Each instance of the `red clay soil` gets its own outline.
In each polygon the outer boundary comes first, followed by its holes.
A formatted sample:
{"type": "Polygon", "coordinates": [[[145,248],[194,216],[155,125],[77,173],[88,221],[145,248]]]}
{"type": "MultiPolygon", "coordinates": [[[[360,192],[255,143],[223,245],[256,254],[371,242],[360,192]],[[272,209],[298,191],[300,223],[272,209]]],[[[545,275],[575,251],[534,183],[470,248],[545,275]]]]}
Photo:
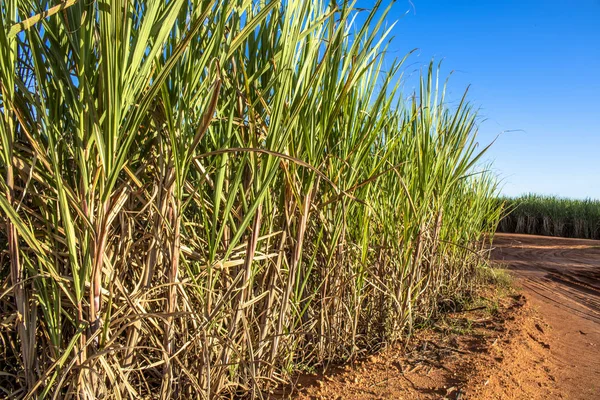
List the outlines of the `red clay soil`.
{"type": "Polygon", "coordinates": [[[600,399],[600,241],[543,237],[541,236],[500,234],[496,237],[494,257],[513,271],[533,307],[548,326],[549,361],[553,368],[559,394],[568,399],[600,399]]]}
{"type": "Polygon", "coordinates": [[[344,367],[331,368],[324,374],[298,376],[295,386],[282,388],[266,397],[272,398],[315,399],[583,399],[600,399],[600,241],[551,238],[538,236],[497,234],[493,257],[512,272],[516,279],[515,286],[522,288],[519,294],[507,295],[487,294],[487,306],[447,314],[435,322],[431,328],[419,330],[407,343],[389,348],[377,355],[344,367]]]}

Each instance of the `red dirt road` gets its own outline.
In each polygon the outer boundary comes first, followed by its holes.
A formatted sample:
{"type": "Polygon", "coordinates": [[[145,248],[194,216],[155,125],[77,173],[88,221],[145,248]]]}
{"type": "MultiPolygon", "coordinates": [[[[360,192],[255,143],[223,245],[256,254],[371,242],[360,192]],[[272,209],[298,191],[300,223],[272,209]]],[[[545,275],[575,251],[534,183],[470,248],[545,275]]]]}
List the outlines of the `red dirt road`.
{"type": "Polygon", "coordinates": [[[543,237],[530,235],[498,234],[494,242],[494,258],[512,271],[530,304],[548,327],[545,338],[549,355],[546,362],[553,373],[555,380],[554,394],[559,397],[571,399],[600,399],[600,241],[543,237]]]}
{"type": "Polygon", "coordinates": [[[490,400],[600,399],[600,241],[569,239],[524,235],[497,234],[495,239],[493,257],[497,262],[510,270],[516,281],[514,286],[522,288],[519,294],[506,294],[482,292],[483,296],[496,305],[496,310],[475,308],[448,314],[433,323],[432,328],[420,330],[406,343],[389,348],[377,355],[354,364],[328,370],[326,374],[300,376],[295,386],[285,388],[267,398],[306,400],[310,399],[337,400],[343,399],[366,400],[399,399],[490,400]]]}

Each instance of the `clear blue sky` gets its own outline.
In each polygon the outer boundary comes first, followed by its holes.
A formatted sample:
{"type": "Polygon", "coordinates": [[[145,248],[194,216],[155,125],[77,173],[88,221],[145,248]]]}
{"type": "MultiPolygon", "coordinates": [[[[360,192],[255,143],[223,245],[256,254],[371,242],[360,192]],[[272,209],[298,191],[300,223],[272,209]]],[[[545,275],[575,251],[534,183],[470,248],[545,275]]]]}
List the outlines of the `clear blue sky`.
{"type": "MultiPolygon", "coordinates": [[[[577,198],[600,198],[600,0],[522,0],[470,0],[397,0],[388,19],[389,23],[399,20],[392,32],[395,37],[391,49],[394,57],[400,57],[413,48],[419,49],[405,65],[406,73],[414,75],[432,59],[443,60],[444,74],[454,71],[449,92],[451,98],[458,98],[467,86],[471,84],[469,100],[481,108],[480,144],[486,144],[503,131],[520,130],[502,134],[485,158],[494,162],[494,170],[504,181],[503,193],[509,195],[531,192],[577,198]]],[[[375,1],[359,0],[356,6],[369,8],[375,1]]],[[[409,78],[405,90],[412,90],[409,78]]]]}

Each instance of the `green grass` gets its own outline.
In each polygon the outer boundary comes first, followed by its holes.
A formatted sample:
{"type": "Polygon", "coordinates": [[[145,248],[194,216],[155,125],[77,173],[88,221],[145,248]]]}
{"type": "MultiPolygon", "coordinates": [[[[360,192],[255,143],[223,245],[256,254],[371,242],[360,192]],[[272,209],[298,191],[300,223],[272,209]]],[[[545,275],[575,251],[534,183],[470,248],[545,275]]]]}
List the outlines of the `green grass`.
{"type": "Polygon", "coordinates": [[[450,298],[472,286],[475,273],[488,256],[489,245],[501,213],[495,178],[476,167],[483,150],[477,146],[476,110],[465,99],[449,108],[435,63],[422,73],[420,88],[410,96],[400,93],[402,60],[388,65],[387,9],[379,4],[357,26],[352,5],[315,1],[106,0],[70,1],[55,9],[42,0],[6,0],[0,7],[0,200],[2,231],[0,266],[0,366],[0,390],[17,398],[208,398],[245,393],[251,396],[288,378],[294,370],[347,359],[403,337],[418,319],[430,317],[443,298],[450,298]]]}
{"type": "Polygon", "coordinates": [[[502,199],[509,211],[499,225],[499,232],[536,234],[540,235],[592,239],[600,239],[600,200],[587,199],[583,200],[577,200],[552,196],[543,196],[531,194],[515,198],[508,198],[502,199]]]}
{"type": "Polygon", "coordinates": [[[421,328],[427,328],[431,327],[445,334],[458,335],[467,335],[475,333],[473,325],[473,319],[480,319],[482,314],[492,317],[498,316],[502,308],[501,301],[513,295],[519,290],[515,285],[512,277],[509,272],[494,262],[494,266],[481,266],[472,277],[473,283],[471,288],[455,294],[453,298],[444,299],[440,305],[438,313],[429,320],[421,321],[421,328]]]}

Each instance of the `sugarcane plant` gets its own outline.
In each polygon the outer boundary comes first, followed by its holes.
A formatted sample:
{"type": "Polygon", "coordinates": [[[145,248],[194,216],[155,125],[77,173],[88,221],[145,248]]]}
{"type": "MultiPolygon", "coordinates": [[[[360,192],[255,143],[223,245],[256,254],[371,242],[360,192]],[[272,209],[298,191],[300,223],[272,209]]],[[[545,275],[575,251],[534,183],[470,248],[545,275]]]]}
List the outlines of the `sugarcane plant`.
{"type": "Polygon", "coordinates": [[[438,67],[433,61],[422,73],[418,90],[410,96],[402,92],[403,59],[392,61],[388,55],[391,26],[386,23],[391,5],[376,3],[371,11],[354,8],[354,3],[313,0],[92,0],[3,0],[0,31],[0,161],[1,183],[0,286],[1,391],[15,398],[208,398],[237,395],[260,396],[302,369],[344,361],[381,348],[411,333],[415,320],[431,317],[440,302],[472,286],[476,270],[486,263],[490,242],[501,214],[496,181],[479,162],[485,150],[476,142],[476,111],[464,96],[457,106],[448,107],[438,67]]]}
{"type": "Polygon", "coordinates": [[[600,239],[600,200],[590,199],[574,199],[562,197],[529,193],[515,198],[503,197],[498,200],[504,204],[506,211],[498,227],[500,232],[533,234],[549,236],[589,239],[600,239]]]}

